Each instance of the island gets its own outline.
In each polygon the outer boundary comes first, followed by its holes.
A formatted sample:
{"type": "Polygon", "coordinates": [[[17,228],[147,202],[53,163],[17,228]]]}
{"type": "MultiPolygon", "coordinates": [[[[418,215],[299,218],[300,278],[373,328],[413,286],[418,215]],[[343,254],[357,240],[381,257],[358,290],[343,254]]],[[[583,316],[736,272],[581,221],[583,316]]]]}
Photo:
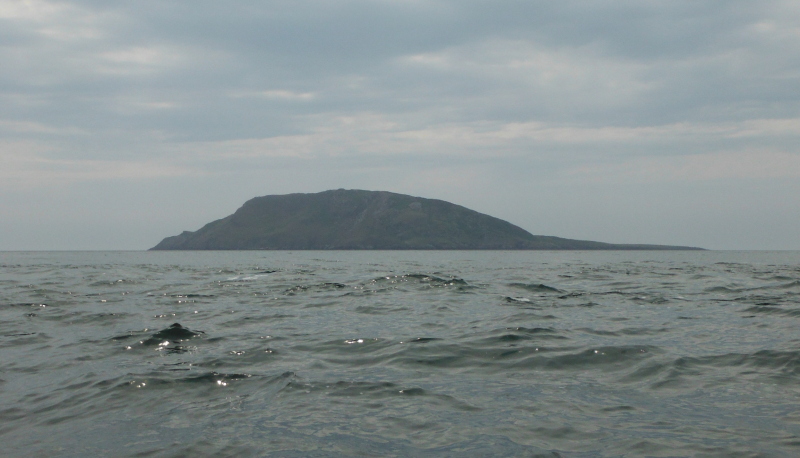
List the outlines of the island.
{"type": "Polygon", "coordinates": [[[552,236],[534,235],[506,221],[449,202],[383,191],[349,190],[340,189],[314,193],[302,193],[256,197],[248,201],[231,215],[209,223],[195,232],[186,232],[166,238],[150,250],[700,250],[694,247],[636,244],[616,244],[568,239],[552,236]]]}

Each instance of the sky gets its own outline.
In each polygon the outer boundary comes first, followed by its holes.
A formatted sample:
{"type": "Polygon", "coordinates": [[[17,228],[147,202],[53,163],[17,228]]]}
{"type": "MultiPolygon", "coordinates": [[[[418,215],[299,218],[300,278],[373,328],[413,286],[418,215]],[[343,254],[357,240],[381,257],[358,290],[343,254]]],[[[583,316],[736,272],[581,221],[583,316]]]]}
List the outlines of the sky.
{"type": "Polygon", "coordinates": [[[231,214],[247,200],[261,195],[317,192],[337,188],[383,190],[448,201],[509,221],[535,234],[618,243],[676,244],[727,250],[800,250],[800,2],[793,0],[424,0],[98,1],[0,0],[0,250],[143,250],[163,239],[231,214]]]}

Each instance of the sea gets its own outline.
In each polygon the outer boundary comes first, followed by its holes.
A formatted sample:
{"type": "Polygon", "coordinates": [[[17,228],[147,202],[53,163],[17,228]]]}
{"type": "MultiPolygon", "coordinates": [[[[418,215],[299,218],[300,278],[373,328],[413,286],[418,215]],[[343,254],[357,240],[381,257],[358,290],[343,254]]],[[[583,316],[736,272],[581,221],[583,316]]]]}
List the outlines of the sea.
{"type": "Polygon", "coordinates": [[[123,456],[140,457],[233,456],[322,457],[800,457],[800,252],[664,251],[272,251],[142,252],[0,252],[0,456],[46,457],[123,456]]]}

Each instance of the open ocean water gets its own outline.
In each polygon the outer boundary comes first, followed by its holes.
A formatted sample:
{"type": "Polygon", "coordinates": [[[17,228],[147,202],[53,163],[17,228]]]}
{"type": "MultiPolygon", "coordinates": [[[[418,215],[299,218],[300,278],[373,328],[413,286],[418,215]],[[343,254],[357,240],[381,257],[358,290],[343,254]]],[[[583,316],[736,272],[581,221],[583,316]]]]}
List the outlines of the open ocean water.
{"type": "Polygon", "coordinates": [[[514,456],[606,457],[621,456],[800,457],[800,252],[452,252],[344,252],[0,252],[0,453],[4,456],[514,456]]]}

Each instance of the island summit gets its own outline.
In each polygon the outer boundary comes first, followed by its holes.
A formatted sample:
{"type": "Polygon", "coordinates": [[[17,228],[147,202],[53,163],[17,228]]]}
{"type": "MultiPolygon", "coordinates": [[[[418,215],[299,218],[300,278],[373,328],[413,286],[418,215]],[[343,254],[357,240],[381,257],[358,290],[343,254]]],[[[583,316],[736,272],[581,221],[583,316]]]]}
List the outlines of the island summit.
{"type": "Polygon", "coordinates": [[[447,202],[382,191],[348,190],[340,189],[311,194],[270,195],[251,199],[231,215],[207,224],[199,230],[166,238],[150,250],[696,250],[700,248],[659,245],[617,244],[567,239],[551,236],[534,235],[506,221],[447,202]]]}

